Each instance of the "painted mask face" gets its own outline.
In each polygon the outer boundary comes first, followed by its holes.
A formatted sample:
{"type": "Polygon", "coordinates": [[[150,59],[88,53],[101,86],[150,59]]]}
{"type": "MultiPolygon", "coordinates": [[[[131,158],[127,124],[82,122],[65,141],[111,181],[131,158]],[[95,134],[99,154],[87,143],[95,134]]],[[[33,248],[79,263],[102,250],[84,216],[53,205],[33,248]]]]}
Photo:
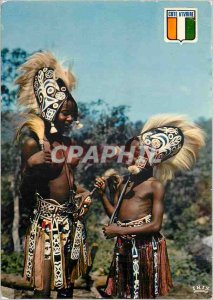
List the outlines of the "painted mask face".
{"type": "Polygon", "coordinates": [[[42,118],[49,122],[54,122],[57,113],[64,102],[69,99],[75,102],[75,101],[69,91],[62,79],[55,77],[55,71],[51,68],[46,67],[39,70],[36,74],[34,80],[34,92],[39,106],[41,111],[42,118]]]}
{"type": "Polygon", "coordinates": [[[138,173],[144,168],[148,165],[152,167],[172,157],[178,153],[181,149],[183,145],[184,141],[184,137],[182,132],[179,128],[170,126],[164,126],[162,127],[154,128],[145,132],[138,136],[140,145],[140,154],[135,161],[135,164],[129,167],[128,170],[132,173],[138,173]]]}
{"type": "Polygon", "coordinates": [[[159,127],[145,132],[141,134],[140,138],[140,142],[143,146],[146,153],[147,154],[150,165],[154,165],[162,162],[172,157],[178,153],[182,147],[183,146],[184,138],[182,131],[179,128],[175,127],[163,126],[165,127],[159,127]]]}

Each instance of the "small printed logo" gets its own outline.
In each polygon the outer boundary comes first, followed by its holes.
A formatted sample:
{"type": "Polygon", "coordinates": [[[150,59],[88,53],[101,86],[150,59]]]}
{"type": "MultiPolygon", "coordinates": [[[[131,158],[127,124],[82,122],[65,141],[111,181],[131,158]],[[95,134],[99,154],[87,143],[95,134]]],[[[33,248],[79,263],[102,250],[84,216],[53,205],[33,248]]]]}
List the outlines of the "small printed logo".
{"type": "Polygon", "coordinates": [[[203,285],[195,285],[197,286],[193,286],[193,289],[194,293],[208,293],[210,291],[210,287],[203,285]]]}
{"type": "Polygon", "coordinates": [[[197,28],[197,9],[195,8],[165,8],[164,11],[164,39],[166,42],[179,43],[193,43],[197,42],[198,35],[197,28]]]}

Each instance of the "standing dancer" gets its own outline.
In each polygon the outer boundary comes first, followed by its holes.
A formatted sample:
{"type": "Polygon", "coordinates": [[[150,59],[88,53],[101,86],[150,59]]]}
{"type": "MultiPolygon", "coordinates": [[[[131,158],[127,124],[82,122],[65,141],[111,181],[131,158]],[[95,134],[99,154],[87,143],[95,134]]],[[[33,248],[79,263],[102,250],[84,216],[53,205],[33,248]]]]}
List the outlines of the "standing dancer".
{"type": "Polygon", "coordinates": [[[183,117],[174,115],[160,115],[150,118],[144,126],[140,135],[129,140],[127,144],[128,148],[135,147],[134,158],[132,164],[128,168],[132,175],[123,178],[118,186],[113,206],[104,194],[106,186],[104,178],[98,178],[95,185],[100,193],[104,207],[107,213],[111,218],[110,225],[104,227],[103,230],[106,237],[111,238],[117,237],[117,241],[115,246],[113,260],[110,269],[107,284],[106,293],[111,296],[121,298],[132,298],[136,299],[153,298],[167,294],[172,286],[172,280],[167,253],[165,237],[160,233],[164,210],[164,196],[165,192],[163,184],[172,179],[175,171],[182,170],[189,170],[196,160],[199,150],[204,144],[204,133],[200,128],[183,117]]]}
{"type": "Polygon", "coordinates": [[[17,137],[25,129],[29,131],[28,137],[22,143],[22,182],[20,190],[25,205],[35,199],[34,207],[30,225],[27,232],[25,243],[24,277],[29,280],[35,291],[35,298],[49,298],[51,288],[58,290],[58,298],[72,298],[74,280],[85,272],[90,261],[87,249],[85,226],[82,218],[90,203],[90,198],[85,196],[79,205],[76,196],[77,192],[75,187],[73,170],[79,162],[75,160],[67,162],[67,151],[59,150],[57,158],[65,162],[59,163],[52,161],[51,151],[58,146],[72,146],[72,141],[63,135],[73,122],[78,122],[78,107],[69,90],[75,86],[75,79],[72,73],[61,66],[50,52],[34,53],[20,69],[21,73],[16,82],[19,86],[18,102],[25,110],[26,121],[19,127],[17,137]]]}

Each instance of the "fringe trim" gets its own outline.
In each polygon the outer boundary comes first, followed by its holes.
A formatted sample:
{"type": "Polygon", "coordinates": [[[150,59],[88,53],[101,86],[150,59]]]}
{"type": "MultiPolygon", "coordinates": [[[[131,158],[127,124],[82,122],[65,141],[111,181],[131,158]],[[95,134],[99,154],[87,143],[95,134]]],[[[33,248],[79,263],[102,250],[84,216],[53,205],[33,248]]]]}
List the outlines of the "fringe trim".
{"type": "Polygon", "coordinates": [[[40,230],[38,233],[37,237],[35,253],[34,274],[34,285],[36,286],[37,290],[43,290],[44,278],[44,273],[43,275],[44,267],[44,257],[45,239],[45,233],[40,230]]]}
{"type": "MultiPolygon", "coordinates": [[[[66,258],[65,255],[65,250],[64,237],[63,233],[59,233],[60,235],[59,240],[60,238],[61,255],[62,267],[63,285],[59,288],[68,288],[70,283],[74,283],[75,280],[86,273],[87,267],[92,264],[91,255],[88,249],[88,245],[86,241],[82,238],[80,249],[80,254],[79,259],[75,261],[71,260],[70,256],[70,252],[66,253],[66,258]],[[85,249],[86,247],[86,251],[82,251],[85,249]],[[85,257],[85,252],[87,254],[85,257]]],[[[42,290],[44,283],[44,270],[45,248],[45,238],[46,232],[39,228],[36,229],[35,243],[35,247],[33,257],[32,269],[31,278],[26,278],[26,274],[27,262],[29,251],[29,240],[33,224],[29,226],[28,232],[25,239],[25,252],[24,267],[23,274],[26,279],[30,281],[31,286],[32,286],[38,290],[42,290]]],[[[52,289],[56,288],[55,284],[54,263],[52,247],[53,236],[52,235],[52,231],[50,231],[49,235],[51,251],[50,258],[52,268],[51,281],[51,287],[52,289]]],[[[74,225],[70,230],[71,246],[75,232],[74,225]]]]}
{"type": "Polygon", "coordinates": [[[89,266],[91,266],[92,262],[91,257],[90,251],[89,253],[87,242],[85,245],[87,249],[87,256],[86,260],[84,257],[83,248],[83,243],[81,243],[80,250],[80,255],[78,260],[77,260],[75,265],[71,273],[71,283],[75,283],[73,282],[79,278],[79,277],[84,275],[86,273],[88,265],[89,266]]]}
{"type": "MultiPolygon", "coordinates": [[[[109,275],[107,281],[107,286],[105,292],[110,296],[121,298],[133,298],[133,278],[132,261],[131,244],[124,246],[123,251],[118,254],[118,275],[116,269],[116,254],[118,253],[118,249],[115,248],[115,251],[111,265],[109,275]]],[[[155,298],[154,289],[154,269],[153,250],[151,241],[147,242],[139,240],[137,242],[137,247],[139,255],[139,298],[144,299],[155,298]]],[[[158,296],[165,296],[169,292],[172,287],[172,281],[166,246],[166,242],[164,238],[161,238],[158,242],[157,250],[158,290],[158,296]]]]}

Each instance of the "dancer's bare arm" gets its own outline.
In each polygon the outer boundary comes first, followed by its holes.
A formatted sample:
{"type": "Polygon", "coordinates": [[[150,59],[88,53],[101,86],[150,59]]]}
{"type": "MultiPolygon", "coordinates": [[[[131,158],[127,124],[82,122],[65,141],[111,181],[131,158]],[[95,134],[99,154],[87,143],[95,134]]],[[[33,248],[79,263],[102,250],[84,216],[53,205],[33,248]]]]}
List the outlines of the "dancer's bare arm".
{"type": "Polygon", "coordinates": [[[110,202],[105,193],[106,187],[106,179],[103,177],[101,177],[96,179],[95,184],[94,186],[96,187],[99,194],[101,198],[103,206],[108,216],[111,217],[112,213],[113,214],[115,207],[116,204],[118,200],[119,190],[119,185],[116,192],[114,198],[113,204],[110,202]]]}

